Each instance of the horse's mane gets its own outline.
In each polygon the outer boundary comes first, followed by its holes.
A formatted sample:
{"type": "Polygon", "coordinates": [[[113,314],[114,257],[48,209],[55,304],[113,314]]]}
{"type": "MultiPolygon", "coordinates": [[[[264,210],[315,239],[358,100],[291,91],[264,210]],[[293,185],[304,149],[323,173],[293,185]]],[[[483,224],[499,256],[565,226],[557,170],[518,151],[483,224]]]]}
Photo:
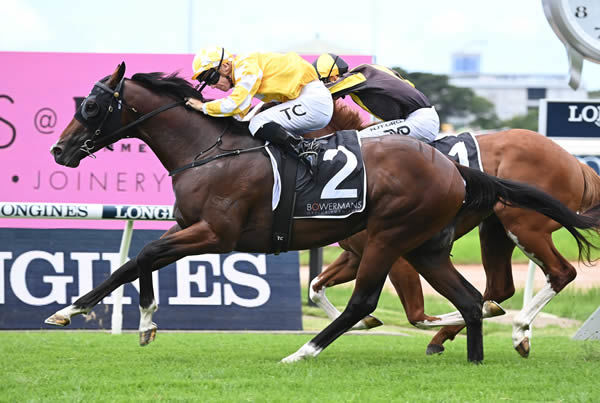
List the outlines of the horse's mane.
{"type": "Polygon", "coordinates": [[[200,99],[204,102],[204,98],[200,92],[195,89],[194,85],[178,75],[177,73],[166,74],[161,72],[152,72],[150,73],[137,73],[133,75],[131,79],[139,83],[160,94],[171,96],[180,99],[191,97],[200,99]]]}
{"type": "MultiPolygon", "coordinates": [[[[192,83],[181,77],[176,73],[167,74],[162,72],[152,72],[150,73],[137,73],[132,76],[130,80],[134,81],[159,94],[173,97],[179,100],[190,97],[199,99],[203,102],[210,101],[204,97],[203,94],[197,90],[192,83]]],[[[224,118],[232,124],[246,131],[248,126],[248,122],[241,122],[233,118],[224,118]]]]}
{"type": "Polygon", "coordinates": [[[334,104],[334,112],[329,126],[335,130],[349,130],[347,129],[361,130],[370,124],[365,124],[358,111],[352,108],[347,104],[340,100],[337,100],[334,104]]]}

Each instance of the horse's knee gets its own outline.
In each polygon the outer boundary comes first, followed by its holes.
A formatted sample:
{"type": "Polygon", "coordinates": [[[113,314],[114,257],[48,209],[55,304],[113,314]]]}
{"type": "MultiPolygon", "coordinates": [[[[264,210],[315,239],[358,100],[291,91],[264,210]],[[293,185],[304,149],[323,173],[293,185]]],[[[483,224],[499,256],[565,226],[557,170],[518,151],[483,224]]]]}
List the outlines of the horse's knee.
{"type": "Polygon", "coordinates": [[[408,321],[411,325],[416,326],[418,322],[422,322],[426,319],[425,314],[423,309],[422,309],[414,311],[412,310],[408,310],[406,311],[407,319],[408,321]]]}
{"type": "Polygon", "coordinates": [[[577,275],[575,268],[569,264],[564,264],[562,270],[557,273],[553,272],[548,275],[548,279],[550,283],[553,290],[558,293],[567,285],[575,279],[577,275]]]}
{"type": "Polygon", "coordinates": [[[151,269],[153,263],[158,255],[161,251],[160,245],[163,244],[159,241],[152,241],[144,246],[135,259],[139,269],[151,269]]]}
{"type": "Polygon", "coordinates": [[[482,309],[483,303],[479,304],[476,304],[469,307],[460,311],[465,321],[466,325],[482,323],[483,318],[482,309]]]}
{"type": "Polygon", "coordinates": [[[377,305],[376,301],[375,303],[363,300],[361,301],[350,301],[346,309],[347,312],[354,317],[358,317],[362,318],[370,314],[375,311],[377,305]]]}
{"type": "Polygon", "coordinates": [[[507,285],[501,289],[496,290],[493,292],[488,292],[487,289],[483,296],[483,300],[492,300],[497,302],[501,302],[506,300],[510,298],[514,295],[515,291],[514,283],[509,285],[507,285]]]}

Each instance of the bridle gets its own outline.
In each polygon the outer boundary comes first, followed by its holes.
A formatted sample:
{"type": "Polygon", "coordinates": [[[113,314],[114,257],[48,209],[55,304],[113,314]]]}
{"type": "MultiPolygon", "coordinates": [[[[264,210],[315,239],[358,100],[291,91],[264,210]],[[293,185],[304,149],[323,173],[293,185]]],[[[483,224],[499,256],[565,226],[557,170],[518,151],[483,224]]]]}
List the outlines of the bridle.
{"type": "MultiPolygon", "coordinates": [[[[180,100],[162,106],[139,117],[125,126],[121,126],[121,115],[124,107],[135,113],[139,113],[135,108],[127,105],[123,98],[124,78],[122,78],[114,90],[109,87],[101,81],[96,82],[90,94],[82,103],[75,114],[75,118],[89,130],[94,132],[93,138],[85,140],[79,149],[91,157],[95,158],[94,152],[122,138],[131,138],[129,135],[121,136],[124,132],[165,111],[184,104],[186,100],[180,100]],[[106,108],[103,116],[100,112],[102,108],[106,108]],[[87,108],[94,103],[96,108],[87,108]]],[[[192,162],[169,172],[170,177],[174,175],[188,169],[204,165],[214,160],[226,157],[239,155],[248,152],[257,151],[266,147],[265,145],[244,149],[226,150],[222,153],[203,159],[197,159],[214,149],[218,149],[222,143],[222,139],[229,127],[227,123],[214,144],[198,154],[192,162]]]]}
{"type": "Polygon", "coordinates": [[[122,133],[138,125],[152,117],[160,113],[177,106],[185,104],[185,100],[180,100],[160,107],[148,113],[141,116],[124,126],[121,125],[121,118],[123,106],[135,113],[139,113],[136,109],[126,104],[123,98],[124,77],[113,90],[101,81],[96,82],[91,92],[82,103],[75,114],[75,118],[89,130],[94,133],[93,138],[85,140],[79,149],[91,157],[95,158],[94,152],[99,150],[109,145],[122,138],[130,138],[129,134],[122,137],[122,133]],[[102,108],[105,108],[104,116],[101,115],[102,108]],[[107,131],[109,134],[102,134],[107,131]],[[101,100],[104,102],[96,102],[101,100]]]}

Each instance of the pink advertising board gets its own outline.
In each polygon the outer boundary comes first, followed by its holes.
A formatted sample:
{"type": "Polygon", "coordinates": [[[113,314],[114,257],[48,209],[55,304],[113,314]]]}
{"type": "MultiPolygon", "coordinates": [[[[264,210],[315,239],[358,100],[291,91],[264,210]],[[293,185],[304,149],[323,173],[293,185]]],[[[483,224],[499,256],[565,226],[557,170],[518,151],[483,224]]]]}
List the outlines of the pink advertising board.
{"type": "MultiPolygon", "coordinates": [[[[77,102],[87,95],[96,81],[112,73],[121,60],[126,62],[126,77],[131,77],[134,73],[159,71],[167,73],[177,72],[188,80],[191,75],[192,54],[107,54],[0,52],[0,202],[39,202],[172,205],[174,199],[168,174],[148,147],[138,140],[128,139],[116,142],[114,151],[102,150],[96,153],[97,159],[85,158],[76,170],[57,165],[48,151],[74,116],[77,102]]],[[[123,223],[114,221],[3,219],[0,223],[1,228],[89,228],[122,229],[123,223]]],[[[137,222],[134,228],[165,229],[173,224],[168,222],[137,222]]],[[[342,56],[351,67],[372,61],[370,56],[342,56]]],[[[224,95],[219,91],[207,88],[205,94],[213,99],[224,95]]],[[[304,55],[305,59],[311,62],[319,55],[304,55]]]]}

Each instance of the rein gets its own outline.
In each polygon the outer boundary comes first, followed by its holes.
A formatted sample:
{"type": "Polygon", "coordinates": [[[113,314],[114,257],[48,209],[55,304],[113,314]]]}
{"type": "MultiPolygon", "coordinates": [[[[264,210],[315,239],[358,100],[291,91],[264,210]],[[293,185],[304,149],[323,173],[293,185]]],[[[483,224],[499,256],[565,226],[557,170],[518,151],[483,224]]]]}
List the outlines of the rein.
{"type": "MultiPolygon", "coordinates": [[[[165,111],[181,105],[185,104],[186,100],[181,100],[162,106],[148,113],[141,116],[134,121],[120,128],[114,132],[104,138],[110,140],[111,144],[113,140],[118,140],[117,135],[131,128],[140,124],[148,119],[165,111]]],[[[123,104],[131,109],[135,112],[136,110],[130,107],[123,102],[123,104]]]]}
{"type": "Polygon", "coordinates": [[[169,171],[169,176],[173,176],[183,171],[200,166],[204,165],[215,160],[231,156],[236,156],[245,153],[255,151],[266,148],[266,145],[259,146],[253,147],[246,149],[241,149],[231,150],[224,153],[220,154],[201,160],[196,160],[201,156],[222,144],[222,139],[226,132],[229,127],[229,121],[218,137],[214,144],[209,147],[205,150],[199,153],[194,159],[194,161],[176,169],[169,171]]]}
{"type": "MultiPolygon", "coordinates": [[[[110,127],[113,118],[111,118],[112,113],[117,110],[121,111],[121,104],[137,114],[136,109],[126,104],[122,94],[124,79],[123,77],[114,91],[102,82],[97,82],[94,87],[105,94],[110,94],[109,102],[106,114],[101,120],[98,126],[90,129],[94,131],[94,137],[86,140],[80,148],[81,151],[94,158],[94,150],[98,145],[96,141],[101,144],[111,144],[123,137],[127,138],[128,136],[121,136],[122,133],[163,112],[186,103],[185,99],[173,102],[162,106],[141,116],[135,120],[123,126],[117,128],[112,132],[106,135],[102,135],[102,130],[107,122],[110,127]],[[116,107],[112,105],[116,101],[116,107]]],[[[246,149],[226,150],[221,150],[226,152],[202,160],[198,160],[198,158],[222,144],[222,139],[229,127],[229,121],[213,145],[204,150],[197,155],[192,162],[169,172],[169,176],[173,176],[185,170],[204,165],[214,160],[231,156],[235,156],[245,153],[260,150],[266,148],[266,145],[259,146],[246,149]]],[[[87,120],[90,116],[86,112],[84,107],[86,99],[76,114],[76,118],[81,122],[88,127],[87,120]]],[[[100,149],[105,146],[101,146],[97,148],[100,149]]],[[[96,98],[95,94],[92,98],[96,98]]]]}

